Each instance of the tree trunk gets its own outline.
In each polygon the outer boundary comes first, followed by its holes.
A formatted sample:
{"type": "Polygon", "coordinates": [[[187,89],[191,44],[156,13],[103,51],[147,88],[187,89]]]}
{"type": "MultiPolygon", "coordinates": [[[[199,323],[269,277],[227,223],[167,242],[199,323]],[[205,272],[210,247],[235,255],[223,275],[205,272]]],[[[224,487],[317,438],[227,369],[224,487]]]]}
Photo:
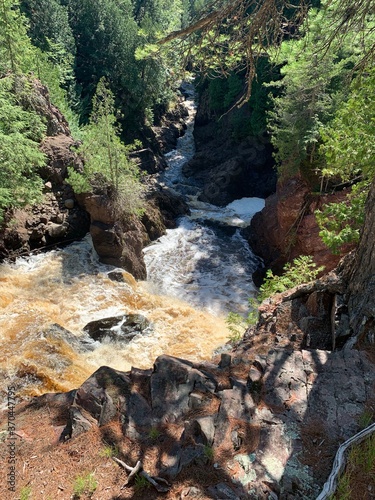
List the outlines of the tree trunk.
{"type": "Polygon", "coordinates": [[[355,260],[348,289],[349,293],[348,305],[351,321],[351,325],[354,335],[361,339],[371,343],[375,343],[375,178],[372,183],[366,204],[365,222],[361,232],[360,242],[356,253],[355,260]]]}

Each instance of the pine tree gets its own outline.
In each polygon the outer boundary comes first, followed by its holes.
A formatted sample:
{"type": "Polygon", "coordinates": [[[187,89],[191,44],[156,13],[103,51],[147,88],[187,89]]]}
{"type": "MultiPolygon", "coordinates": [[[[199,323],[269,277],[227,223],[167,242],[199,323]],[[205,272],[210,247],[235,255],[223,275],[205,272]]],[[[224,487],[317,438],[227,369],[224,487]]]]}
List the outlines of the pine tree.
{"type": "Polygon", "coordinates": [[[35,65],[35,50],[27,34],[27,23],[25,18],[20,11],[20,4],[18,0],[0,0],[0,75],[6,73],[9,69],[15,74],[19,72],[26,72],[31,70],[35,65]]]}
{"type": "Polygon", "coordinates": [[[45,131],[41,118],[34,112],[23,109],[18,103],[17,95],[13,94],[14,81],[13,75],[0,79],[0,160],[1,164],[0,175],[0,220],[2,220],[5,208],[23,206],[40,201],[42,190],[42,181],[38,174],[38,169],[45,164],[45,158],[39,149],[39,145],[45,131]]]}
{"type": "Polygon", "coordinates": [[[85,129],[83,144],[78,151],[83,155],[85,165],[83,175],[76,172],[72,169],[69,170],[69,180],[77,193],[83,192],[104,191],[109,193],[115,208],[120,213],[135,213],[142,208],[143,187],[139,180],[139,169],[129,161],[128,156],[133,146],[124,146],[119,137],[119,130],[116,124],[114,97],[104,77],[99,82],[93,100],[93,110],[90,117],[90,123],[85,129]]]}

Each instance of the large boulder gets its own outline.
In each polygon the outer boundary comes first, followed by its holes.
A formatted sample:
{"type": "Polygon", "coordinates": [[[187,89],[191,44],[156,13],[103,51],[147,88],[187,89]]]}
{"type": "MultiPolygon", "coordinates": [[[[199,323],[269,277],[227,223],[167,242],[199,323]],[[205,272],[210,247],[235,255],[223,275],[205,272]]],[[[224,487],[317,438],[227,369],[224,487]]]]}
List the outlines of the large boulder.
{"type": "Polygon", "coordinates": [[[150,323],[145,317],[139,314],[128,314],[119,316],[106,318],[89,322],[83,329],[90,337],[96,341],[108,340],[118,342],[130,342],[133,338],[139,334],[144,334],[150,330],[150,323]]]}

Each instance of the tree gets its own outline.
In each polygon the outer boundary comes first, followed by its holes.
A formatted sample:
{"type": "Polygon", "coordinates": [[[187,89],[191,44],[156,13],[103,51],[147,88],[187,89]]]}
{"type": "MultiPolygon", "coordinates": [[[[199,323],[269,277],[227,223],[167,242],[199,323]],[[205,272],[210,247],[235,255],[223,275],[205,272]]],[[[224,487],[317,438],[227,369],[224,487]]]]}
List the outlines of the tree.
{"type": "Polygon", "coordinates": [[[321,236],[326,244],[336,252],[346,243],[358,242],[360,231],[364,221],[364,209],[369,186],[375,175],[375,149],[374,145],[375,125],[375,106],[373,98],[375,90],[375,69],[371,68],[365,73],[360,74],[352,83],[350,96],[346,102],[341,105],[334,118],[326,127],[322,127],[321,132],[323,140],[322,150],[325,155],[326,164],[322,170],[322,176],[328,180],[333,179],[338,186],[354,184],[345,201],[340,203],[331,203],[317,213],[317,219],[321,229],[321,236]]]}
{"type": "MultiPolygon", "coordinates": [[[[0,174],[0,221],[3,219],[5,208],[23,206],[40,201],[43,184],[37,170],[45,164],[45,158],[39,149],[39,145],[45,131],[45,126],[39,116],[33,111],[24,109],[18,104],[19,96],[14,93],[14,81],[11,75],[0,79],[0,161],[1,165],[0,174]]],[[[27,87],[27,81],[23,77],[22,81],[27,87]]],[[[22,80],[17,80],[19,86],[22,80]]]]}
{"type": "MultiPolygon", "coordinates": [[[[56,0],[22,0],[21,6],[29,20],[29,28],[28,32],[33,44],[40,49],[39,54],[37,67],[39,79],[43,71],[42,65],[47,59],[58,71],[58,83],[67,93],[68,99],[73,104],[75,100],[75,83],[73,67],[76,50],[74,37],[69,24],[67,8],[63,6],[56,0]],[[47,56],[43,56],[40,51],[47,56]]],[[[51,67],[47,69],[51,72],[51,67]]]]}
{"type": "Polygon", "coordinates": [[[76,172],[71,168],[69,172],[69,179],[76,193],[99,191],[108,191],[115,208],[119,214],[139,212],[142,207],[143,187],[139,180],[139,169],[129,161],[128,156],[133,147],[124,145],[119,138],[119,132],[116,122],[113,94],[110,90],[107,82],[103,77],[99,82],[93,100],[93,108],[89,125],[85,128],[83,145],[78,149],[84,159],[84,170],[83,174],[76,172]]]}
{"type": "Polygon", "coordinates": [[[179,49],[185,52],[187,60],[193,60],[197,67],[203,74],[227,76],[231,71],[245,71],[247,84],[244,95],[238,100],[237,105],[242,105],[250,99],[252,82],[256,74],[256,67],[259,57],[263,57],[268,53],[269,49],[280,43],[284,36],[288,36],[303,21],[310,5],[317,2],[301,1],[294,7],[286,0],[264,0],[260,2],[256,0],[216,0],[206,4],[189,26],[169,34],[158,42],[161,47],[175,39],[180,39],[179,49]]]}
{"type": "Polygon", "coordinates": [[[21,14],[18,0],[0,0],[0,75],[6,73],[9,69],[15,74],[21,72],[26,72],[31,70],[35,65],[35,50],[31,43],[27,33],[27,23],[25,17],[21,14]]]}
{"type": "Polygon", "coordinates": [[[324,165],[324,157],[319,149],[322,127],[330,122],[347,97],[349,90],[348,82],[352,76],[353,69],[360,59],[363,46],[355,41],[355,32],[350,40],[331,42],[323,58],[317,52],[320,41],[330,29],[328,10],[311,10],[305,24],[301,28],[301,32],[304,36],[294,40],[284,41],[274,57],[274,61],[282,66],[281,70],[282,79],[272,84],[282,90],[280,95],[273,100],[275,109],[269,114],[269,128],[272,134],[272,142],[276,150],[275,157],[279,164],[279,174],[284,175],[293,175],[302,171],[308,179],[317,167],[321,170],[324,165]]]}
{"type": "MultiPolygon", "coordinates": [[[[86,121],[91,111],[92,98],[98,83],[102,76],[110,79],[112,87],[117,95],[121,95],[121,99],[124,103],[127,110],[134,109],[139,105],[137,91],[138,68],[134,55],[138,38],[138,29],[133,17],[131,0],[98,0],[94,2],[87,0],[68,0],[69,22],[74,34],[77,50],[75,64],[75,74],[78,84],[81,88],[81,112],[83,121],[86,121]]],[[[126,118],[130,115],[130,111],[128,111],[126,118]]]]}

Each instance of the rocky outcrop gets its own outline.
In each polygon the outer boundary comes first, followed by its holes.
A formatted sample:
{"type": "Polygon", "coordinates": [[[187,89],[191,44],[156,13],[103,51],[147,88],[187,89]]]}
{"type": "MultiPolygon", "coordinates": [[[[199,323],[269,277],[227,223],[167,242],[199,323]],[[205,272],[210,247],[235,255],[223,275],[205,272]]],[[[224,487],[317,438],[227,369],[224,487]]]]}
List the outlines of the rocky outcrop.
{"type": "Polygon", "coordinates": [[[173,194],[167,189],[156,189],[151,191],[146,201],[144,213],[141,218],[135,215],[129,214],[120,218],[113,207],[110,198],[106,193],[76,195],[79,202],[91,216],[90,231],[94,247],[100,258],[101,262],[118,267],[122,267],[132,274],[137,279],[146,279],[146,269],[143,257],[142,250],[147,244],[163,235],[167,227],[173,227],[175,218],[187,212],[189,208],[179,197],[173,194]]]}
{"type": "Polygon", "coordinates": [[[45,118],[47,125],[47,135],[40,146],[47,159],[46,166],[40,170],[40,175],[44,182],[44,199],[42,203],[27,208],[10,211],[5,215],[5,222],[0,232],[0,258],[13,257],[22,254],[26,254],[32,250],[49,247],[61,243],[73,241],[83,237],[87,233],[89,226],[89,218],[86,212],[79,205],[70,186],[65,181],[68,166],[73,166],[78,170],[82,168],[82,161],[74,150],[78,144],[71,136],[67,122],[59,110],[49,102],[48,89],[35,79],[33,83],[35,91],[32,95],[32,102],[24,105],[32,106],[35,111],[45,118]]]}
{"type": "MultiPolygon", "coordinates": [[[[143,217],[129,216],[119,220],[106,193],[76,196],[66,180],[68,167],[72,166],[78,173],[83,167],[82,160],[76,152],[79,143],[72,138],[67,121],[59,110],[51,104],[47,88],[37,80],[33,80],[34,91],[29,101],[23,104],[33,109],[44,118],[47,124],[47,135],[40,146],[47,159],[46,165],[39,172],[44,182],[44,202],[23,210],[9,211],[0,233],[0,258],[14,257],[38,249],[76,240],[91,232],[95,248],[103,262],[124,268],[140,279],[144,279],[146,275],[142,252],[143,247],[163,234],[167,228],[174,227],[176,217],[186,213],[188,209],[183,201],[167,189],[158,188],[151,179],[143,217]]],[[[184,131],[183,119],[187,112],[182,103],[177,103],[174,108],[158,118],[156,126],[148,131],[149,137],[145,137],[146,147],[131,154],[132,160],[138,163],[141,169],[151,174],[164,169],[166,165],[161,153],[175,146],[177,139],[184,131]]]]}
{"type": "Polygon", "coordinates": [[[321,195],[311,193],[311,187],[300,177],[294,177],[278,182],[276,193],[266,199],[265,208],[253,217],[250,227],[244,232],[254,252],[263,258],[266,266],[271,268],[277,272],[281,271],[286,262],[291,261],[300,255],[311,255],[318,266],[325,266],[325,272],[333,270],[343,255],[351,250],[353,246],[347,246],[340,255],[335,255],[323,242],[319,235],[320,230],[314,212],[325,204],[342,201],[348,192],[343,192],[321,195]]]}
{"type": "Polygon", "coordinates": [[[157,144],[160,152],[164,154],[171,150],[175,149],[179,137],[183,135],[186,128],[185,120],[188,115],[188,112],[186,108],[182,103],[183,97],[179,96],[180,101],[176,103],[169,109],[160,113],[155,115],[155,122],[153,127],[150,127],[155,138],[153,142],[157,144]]]}
{"type": "Polygon", "coordinates": [[[177,94],[177,102],[173,103],[170,109],[165,109],[165,105],[158,109],[154,110],[154,125],[141,131],[141,141],[145,146],[141,149],[130,153],[130,158],[140,165],[141,169],[151,175],[163,171],[167,165],[163,155],[176,147],[178,138],[182,136],[186,128],[185,118],[189,114],[186,108],[183,104],[183,95],[177,94]]]}
{"type": "Polygon", "coordinates": [[[214,116],[208,109],[203,96],[199,104],[195,121],[194,134],[196,145],[196,155],[183,168],[184,175],[188,177],[193,176],[202,186],[202,191],[199,200],[222,206],[242,197],[267,197],[275,191],[276,181],[272,151],[268,136],[264,134],[257,137],[235,138],[233,132],[234,111],[220,118],[214,116]]]}
{"type": "MultiPolygon", "coordinates": [[[[70,414],[59,440],[66,442],[97,426],[104,429],[114,421],[120,421],[124,438],[138,443],[142,448],[142,456],[147,455],[147,450],[158,448],[154,463],[149,466],[156,475],[172,483],[179,474],[192,474],[195,489],[202,495],[217,494],[212,498],[280,498],[284,499],[315,498],[328,475],[338,443],[358,431],[358,420],[372,394],[372,386],[375,382],[375,372],[369,359],[361,352],[354,350],[332,352],[320,349],[298,350],[283,348],[272,349],[264,354],[251,354],[246,339],[236,353],[223,355],[219,364],[207,363],[195,364],[188,361],[168,356],[160,356],[150,370],[133,369],[127,373],[102,366],[73,393],[68,393],[64,403],[70,414]],[[197,471],[203,466],[212,483],[201,483],[197,471]]],[[[61,396],[49,394],[38,399],[50,403],[64,400],[61,396]]],[[[126,457],[128,452],[119,448],[126,457]]]]}

